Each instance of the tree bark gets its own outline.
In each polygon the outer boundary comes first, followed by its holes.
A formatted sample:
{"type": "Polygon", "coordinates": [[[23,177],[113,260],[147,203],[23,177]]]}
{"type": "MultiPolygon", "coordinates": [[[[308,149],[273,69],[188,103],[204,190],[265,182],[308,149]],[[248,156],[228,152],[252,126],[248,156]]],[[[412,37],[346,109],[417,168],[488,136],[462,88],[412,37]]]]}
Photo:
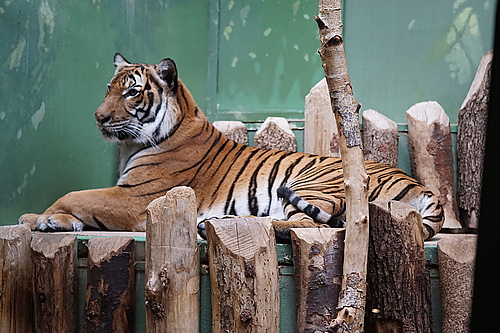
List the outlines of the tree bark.
{"type": "Polygon", "coordinates": [[[36,233],[33,238],[31,244],[33,259],[33,292],[35,312],[35,324],[36,332],[45,332],[49,333],[56,332],[77,332],[77,304],[76,300],[77,290],[77,264],[76,237],[71,235],[65,235],[45,233],[36,233]]]}
{"type": "Polygon", "coordinates": [[[248,132],[246,126],[242,122],[238,121],[217,121],[213,122],[213,126],[217,129],[229,139],[241,144],[248,145],[248,132]]]}
{"type": "Polygon", "coordinates": [[[332,110],[327,83],[325,77],[311,89],[305,100],[304,144],[304,152],[312,154],[337,157],[340,157],[339,138],[338,130],[336,124],[335,117],[332,110]]]}
{"type": "Polygon", "coordinates": [[[145,295],[147,332],[176,332],[197,333],[199,324],[199,266],[196,217],[197,213],[195,193],[190,187],[175,187],[164,196],[152,201],[147,208],[146,267],[146,278],[145,295]]]}
{"type": "Polygon", "coordinates": [[[441,290],[442,316],[442,333],[469,333],[472,303],[474,280],[474,273],[477,235],[464,235],[447,235],[437,242],[438,252],[439,270],[441,290]]]}
{"type": "Polygon", "coordinates": [[[459,211],[460,221],[465,228],[477,229],[479,220],[484,156],[486,136],[486,129],[488,114],[488,105],[490,89],[491,67],[494,52],[490,51],[482,58],[474,80],[458,114],[457,157],[457,173],[458,177],[457,192],[457,200],[459,211]]]}
{"type": "Polygon", "coordinates": [[[366,275],[369,234],[368,209],[368,177],[365,170],[359,126],[359,113],[360,104],[354,99],[348,74],[342,37],[341,0],[319,0],[319,15],[315,19],[319,28],[321,46],[319,50],[326,78],[330,93],[331,103],[335,116],[340,135],[339,139],[340,149],[343,164],[346,204],[346,233],[345,240],[344,273],[339,304],[340,310],[337,317],[332,326],[342,331],[359,332],[363,331],[366,296],[366,275]]]}
{"type": "Polygon", "coordinates": [[[262,148],[282,150],[295,152],[297,150],[296,139],[286,119],[281,117],[268,117],[265,121],[259,128],[255,134],[254,139],[254,146],[262,148]]]}
{"type": "Polygon", "coordinates": [[[452,146],[449,119],[440,105],[436,102],[421,102],[413,106],[407,111],[408,127],[408,141],[410,152],[412,173],[415,178],[421,182],[437,196],[443,206],[445,214],[444,228],[455,229],[460,229],[461,226],[457,218],[457,207],[455,198],[453,160],[452,146]]]}
{"type": "Polygon", "coordinates": [[[212,301],[212,332],[279,332],[279,294],[278,267],[274,233],[270,218],[247,217],[242,218],[211,220],[206,221],[212,301]]]}
{"type": "Polygon", "coordinates": [[[363,120],[363,132],[364,154],[366,160],[372,160],[384,164],[390,165],[394,167],[398,167],[398,146],[399,136],[397,124],[395,122],[374,110],[369,109],[363,112],[362,118],[363,120]]]}
{"type": "Polygon", "coordinates": [[[90,239],[88,243],[89,259],[89,266],[87,274],[87,283],[84,320],[85,320],[84,332],[132,332],[132,308],[134,304],[134,291],[135,287],[134,280],[133,247],[134,239],[127,237],[104,237],[90,239]]]}
{"type": "Polygon", "coordinates": [[[344,245],[345,229],[309,228],[291,228],[291,234],[296,281],[297,317],[297,332],[312,333],[328,332],[331,321],[335,319],[337,312],[338,299],[341,287],[343,259],[344,255],[344,245]]]}
{"type": "Polygon", "coordinates": [[[422,236],[422,224],[420,214],[410,205],[397,201],[370,202],[370,239],[368,273],[367,325],[366,332],[371,333],[428,333],[433,331],[432,318],[429,273],[425,266],[424,244],[422,236]]]}
{"type": "Polygon", "coordinates": [[[0,271],[0,332],[33,332],[33,301],[31,248],[30,250],[31,230],[27,224],[11,226],[0,226],[0,233],[0,271]]]}

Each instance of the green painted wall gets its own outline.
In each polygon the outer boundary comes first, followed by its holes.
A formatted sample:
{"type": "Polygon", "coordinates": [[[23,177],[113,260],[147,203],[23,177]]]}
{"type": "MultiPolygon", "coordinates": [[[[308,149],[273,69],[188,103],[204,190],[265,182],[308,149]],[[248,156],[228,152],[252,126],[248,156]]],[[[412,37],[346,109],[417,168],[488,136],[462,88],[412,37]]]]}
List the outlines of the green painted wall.
{"type": "MultiPolygon", "coordinates": [[[[73,190],[110,186],[115,180],[115,147],[104,142],[95,127],[93,113],[103,99],[107,83],[113,74],[112,55],[119,51],[130,61],[155,62],[170,56],[177,62],[181,76],[211,120],[243,120],[251,127],[271,114],[294,119],[300,138],[305,94],[323,75],[317,51],[319,42],[313,16],[317,14],[317,0],[208,0],[120,0],[0,0],[0,27],[2,34],[0,53],[0,224],[13,224],[23,212],[41,212],[61,195],[73,190]]],[[[437,100],[449,114],[452,123],[456,123],[458,110],[472,81],[481,56],[491,48],[496,0],[443,0],[373,1],[347,0],[345,6],[345,44],[350,73],[356,97],[364,109],[373,108],[400,123],[406,123],[405,112],[412,104],[427,100],[437,100]]]]}
{"type": "Polygon", "coordinates": [[[207,4],[206,0],[160,1],[58,0],[0,1],[0,28],[2,33],[0,51],[0,176],[0,224],[16,223],[18,216],[25,212],[41,212],[62,195],[73,190],[111,186],[115,180],[115,146],[104,142],[96,128],[93,114],[103,99],[107,84],[114,73],[113,54],[120,51],[129,61],[146,62],[157,62],[166,57],[172,57],[184,71],[182,75],[202,107],[206,96],[207,48],[207,4]]]}

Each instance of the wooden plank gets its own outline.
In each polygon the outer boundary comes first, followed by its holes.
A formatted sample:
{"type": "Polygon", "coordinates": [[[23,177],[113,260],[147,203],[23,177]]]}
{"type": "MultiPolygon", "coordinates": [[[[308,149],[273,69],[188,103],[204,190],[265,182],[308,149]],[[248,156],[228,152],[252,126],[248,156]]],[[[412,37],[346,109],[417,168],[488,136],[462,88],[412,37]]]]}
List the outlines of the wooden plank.
{"type": "Polygon", "coordinates": [[[438,243],[438,257],[441,293],[442,315],[442,333],[469,332],[471,315],[474,280],[474,275],[477,235],[467,234],[460,235],[446,235],[438,243]]]}
{"type": "Polygon", "coordinates": [[[166,196],[161,197],[151,202],[147,209],[148,215],[147,220],[145,288],[146,318],[147,332],[198,332],[199,318],[199,267],[196,218],[197,214],[195,193],[190,187],[177,187],[167,192],[166,196]]]}
{"type": "Polygon", "coordinates": [[[384,164],[390,165],[394,167],[398,167],[398,146],[399,136],[397,124],[393,121],[375,110],[370,109],[363,112],[362,118],[363,120],[363,133],[364,155],[366,160],[372,160],[384,164]]]}
{"type": "Polygon", "coordinates": [[[265,121],[259,128],[255,134],[254,139],[254,146],[259,148],[274,149],[296,152],[297,150],[296,138],[291,129],[287,120],[281,117],[268,117],[265,121]]]}
{"type": "Polygon", "coordinates": [[[212,293],[212,332],[279,332],[279,296],[278,267],[274,233],[271,223],[271,218],[248,217],[242,218],[211,220],[206,221],[211,289],[212,293]]]}
{"type": "Polygon", "coordinates": [[[368,269],[367,308],[367,331],[377,333],[392,332],[411,333],[425,333],[432,332],[432,318],[429,274],[425,266],[425,258],[421,216],[412,206],[398,201],[370,202],[370,239],[368,269]]]}
{"type": "Polygon", "coordinates": [[[339,136],[338,131],[334,115],[332,110],[328,88],[325,77],[313,87],[305,98],[304,145],[304,152],[312,154],[337,157],[340,157],[339,142],[338,144],[339,136]]]}
{"type": "Polygon", "coordinates": [[[40,233],[36,232],[31,243],[33,262],[33,289],[35,320],[35,324],[36,332],[77,332],[77,304],[76,300],[77,290],[77,264],[76,237],[71,235],[58,235],[47,233],[40,233]]]}
{"type": "Polygon", "coordinates": [[[291,234],[296,282],[297,332],[326,332],[332,320],[336,319],[338,300],[341,286],[344,251],[344,245],[345,229],[309,228],[291,228],[291,234]]]}
{"type": "Polygon", "coordinates": [[[213,126],[229,139],[241,144],[248,145],[248,132],[246,126],[242,122],[238,121],[213,121],[213,126]]]}
{"type": "Polygon", "coordinates": [[[488,114],[488,106],[493,52],[491,51],[482,57],[481,62],[476,73],[474,80],[458,114],[457,155],[457,200],[461,225],[467,228],[477,229],[479,220],[484,157],[486,138],[486,130],[488,114]]]}
{"type": "Polygon", "coordinates": [[[90,239],[88,243],[89,263],[88,269],[84,319],[84,332],[132,332],[131,314],[134,303],[134,275],[133,252],[134,239],[127,237],[103,237],[90,239]]]}
{"type": "Polygon", "coordinates": [[[437,196],[443,206],[445,214],[444,228],[453,229],[460,229],[461,226],[457,218],[457,207],[455,198],[453,160],[452,146],[449,119],[442,107],[436,102],[422,102],[414,105],[407,111],[408,127],[408,140],[412,173],[415,178],[421,182],[437,196]]]}
{"type": "Polygon", "coordinates": [[[12,333],[19,332],[33,332],[33,326],[32,264],[30,244],[31,236],[31,231],[28,225],[16,225],[14,226],[0,226],[0,233],[0,332],[12,333]]]}

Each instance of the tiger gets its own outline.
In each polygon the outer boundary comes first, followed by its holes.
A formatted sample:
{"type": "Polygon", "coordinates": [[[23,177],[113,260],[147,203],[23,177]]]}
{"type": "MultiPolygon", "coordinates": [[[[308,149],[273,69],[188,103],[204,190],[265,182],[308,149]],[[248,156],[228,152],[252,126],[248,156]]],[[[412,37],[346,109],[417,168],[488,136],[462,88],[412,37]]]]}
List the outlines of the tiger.
{"type": "MultiPolygon", "coordinates": [[[[174,187],[186,185],[195,191],[197,210],[197,222],[200,226],[208,218],[218,216],[271,216],[277,242],[290,241],[290,228],[307,227],[344,227],[346,206],[341,158],[252,147],[238,143],[227,138],[210,123],[179,76],[176,63],[168,57],[155,64],[130,63],[118,52],[114,57],[115,74],[108,85],[104,100],[95,113],[96,123],[105,140],[119,143],[119,177],[114,187],[70,192],[57,200],[41,214],[23,214],[18,223],[28,223],[32,230],[47,231],[80,231],[84,229],[145,231],[148,204],[174,187]]],[[[444,221],[443,208],[436,195],[398,168],[366,160],[365,165],[368,176],[369,201],[384,200],[398,200],[412,205],[422,216],[424,238],[428,239],[439,231],[444,221]]]]}

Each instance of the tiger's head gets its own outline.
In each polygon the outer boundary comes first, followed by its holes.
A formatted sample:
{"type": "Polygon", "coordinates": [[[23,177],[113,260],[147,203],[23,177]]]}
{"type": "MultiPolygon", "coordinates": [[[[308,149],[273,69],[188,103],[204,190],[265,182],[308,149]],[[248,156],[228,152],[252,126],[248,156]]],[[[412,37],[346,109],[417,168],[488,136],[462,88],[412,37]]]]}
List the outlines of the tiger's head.
{"type": "Polygon", "coordinates": [[[95,113],[97,125],[105,138],[109,141],[119,141],[130,140],[136,143],[153,146],[167,137],[179,122],[182,116],[176,95],[181,83],[177,75],[177,69],[174,61],[168,58],[160,61],[157,65],[141,64],[132,64],[117,52],[114,57],[115,75],[109,84],[105,99],[95,113]]]}

